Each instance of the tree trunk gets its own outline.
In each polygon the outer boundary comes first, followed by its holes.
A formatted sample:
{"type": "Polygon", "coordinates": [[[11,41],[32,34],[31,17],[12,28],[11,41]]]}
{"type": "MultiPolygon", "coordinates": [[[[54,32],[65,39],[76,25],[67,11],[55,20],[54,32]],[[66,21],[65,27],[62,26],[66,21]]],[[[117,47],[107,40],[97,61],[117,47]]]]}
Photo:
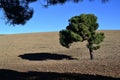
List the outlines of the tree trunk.
{"type": "Polygon", "coordinates": [[[91,40],[89,41],[88,42],[88,47],[89,45],[88,49],[89,47],[90,59],[93,60],[94,59],[93,54],[93,44],[91,40]]]}
{"type": "Polygon", "coordinates": [[[93,50],[91,49],[89,49],[90,55],[90,59],[93,60],[94,59],[93,54],[93,50]]]}

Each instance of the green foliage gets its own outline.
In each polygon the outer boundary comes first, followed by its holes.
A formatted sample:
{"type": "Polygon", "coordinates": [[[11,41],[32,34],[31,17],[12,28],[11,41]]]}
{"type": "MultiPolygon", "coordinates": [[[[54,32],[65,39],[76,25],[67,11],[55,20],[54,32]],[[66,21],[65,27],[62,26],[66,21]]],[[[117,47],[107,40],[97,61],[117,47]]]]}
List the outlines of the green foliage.
{"type": "Polygon", "coordinates": [[[37,0],[26,0],[28,1],[24,0],[19,1],[21,0],[0,0],[0,9],[1,7],[4,12],[5,17],[7,21],[5,22],[7,23],[14,24],[12,25],[18,24],[22,24],[23,25],[31,18],[32,18],[33,13],[33,9],[30,8],[28,4],[31,2],[35,1],[37,0]]]}
{"type": "MultiPolygon", "coordinates": [[[[37,1],[41,1],[39,2],[43,5],[41,6],[47,7],[52,5],[63,4],[70,1],[76,3],[84,1],[85,0],[0,0],[0,9],[3,10],[4,16],[6,20],[6,23],[9,23],[14,25],[18,24],[16,25],[22,24],[23,25],[29,20],[32,18],[34,11],[32,8],[30,8],[29,4],[37,1]]],[[[109,0],[100,0],[103,2],[107,2],[109,0]]],[[[92,0],[87,0],[90,1],[94,1],[92,0]]]]}
{"type": "Polygon", "coordinates": [[[69,20],[69,24],[66,28],[66,29],[59,32],[60,36],[60,44],[65,47],[69,48],[71,43],[79,41],[81,42],[87,40],[88,43],[87,46],[89,48],[90,52],[93,52],[91,51],[96,50],[100,48],[100,45],[99,45],[103,40],[105,38],[104,33],[100,32],[101,33],[97,33],[96,30],[97,30],[99,25],[98,25],[97,21],[97,17],[93,14],[82,14],[79,16],[75,16],[70,19],[69,20]]]}
{"type": "MultiPolygon", "coordinates": [[[[76,3],[84,1],[85,0],[43,0],[47,3],[46,6],[59,4],[63,4],[70,1],[76,3]]],[[[110,1],[108,0],[101,0],[103,3],[110,1]]],[[[90,1],[95,1],[93,0],[87,0],[90,1]]]]}
{"type": "Polygon", "coordinates": [[[92,43],[94,44],[98,44],[102,42],[104,38],[105,38],[104,33],[95,33],[97,34],[93,35],[92,43]]]}
{"type": "Polygon", "coordinates": [[[70,43],[80,41],[82,41],[82,37],[78,34],[74,33],[74,32],[67,29],[65,30],[60,31],[60,42],[62,46],[69,48],[70,47],[70,43]],[[68,35],[69,35],[69,36],[68,37],[68,35]]]}

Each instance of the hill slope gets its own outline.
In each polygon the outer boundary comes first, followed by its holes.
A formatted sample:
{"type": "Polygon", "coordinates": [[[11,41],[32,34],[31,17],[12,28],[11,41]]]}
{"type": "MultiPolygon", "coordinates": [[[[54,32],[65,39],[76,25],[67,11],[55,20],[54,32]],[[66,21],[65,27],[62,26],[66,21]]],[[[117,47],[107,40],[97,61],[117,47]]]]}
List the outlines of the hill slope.
{"type": "Polygon", "coordinates": [[[73,43],[69,50],[63,47],[59,44],[59,33],[57,32],[36,33],[25,34],[7,35],[1,35],[0,38],[0,71],[2,71],[2,69],[9,70],[13,70],[21,72],[34,71],[43,72],[47,72],[66,73],[76,73],[83,74],[98,75],[115,77],[120,78],[120,32],[119,30],[117,31],[102,31],[100,32],[104,32],[106,37],[104,41],[101,45],[101,48],[98,50],[94,52],[95,59],[92,62],[89,58],[89,53],[87,48],[86,47],[86,42],[80,43],[73,43]]]}

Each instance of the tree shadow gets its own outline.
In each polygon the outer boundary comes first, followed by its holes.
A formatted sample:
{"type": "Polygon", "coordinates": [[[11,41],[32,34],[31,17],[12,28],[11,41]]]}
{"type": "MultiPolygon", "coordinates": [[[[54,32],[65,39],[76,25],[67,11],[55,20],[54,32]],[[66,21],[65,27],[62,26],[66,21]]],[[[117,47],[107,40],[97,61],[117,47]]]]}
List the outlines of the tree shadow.
{"type": "Polygon", "coordinates": [[[71,73],[63,73],[49,72],[35,72],[31,71],[27,72],[19,72],[11,70],[4,69],[0,69],[0,80],[120,80],[120,78],[116,78],[103,76],[99,75],[91,75],[85,74],[71,73]]]}
{"type": "Polygon", "coordinates": [[[22,58],[22,59],[33,60],[42,60],[40,61],[45,60],[62,60],[64,59],[69,60],[73,60],[78,58],[73,58],[70,56],[62,54],[49,53],[45,52],[47,53],[43,52],[45,53],[28,53],[21,55],[18,56],[22,58]]]}

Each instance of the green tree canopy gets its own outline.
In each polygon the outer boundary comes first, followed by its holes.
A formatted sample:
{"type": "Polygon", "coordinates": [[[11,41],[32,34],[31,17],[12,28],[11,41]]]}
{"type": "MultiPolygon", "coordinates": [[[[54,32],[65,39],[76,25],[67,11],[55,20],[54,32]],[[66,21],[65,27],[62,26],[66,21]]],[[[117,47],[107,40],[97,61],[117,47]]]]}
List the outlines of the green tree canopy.
{"type": "MultiPolygon", "coordinates": [[[[37,0],[0,0],[0,9],[2,9],[4,13],[6,20],[7,18],[7,23],[14,24],[12,25],[19,24],[24,24],[30,19],[31,19],[34,12],[34,10],[33,9],[29,7],[29,4],[36,1],[39,1],[37,0]]],[[[67,2],[71,1],[77,3],[85,0],[38,0],[41,2],[39,3],[42,3],[42,1],[46,2],[43,4],[42,5],[46,7],[53,5],[66,3],[67,2]]],[[[100,0],[103,2],[107,2],[109,0],[100,0]]],[[[90,0],[88,1],[92,1],[94,0],[90,0]]]]}
{"type": "Polygon", "coordinates": [[[95,31],[97,30],[99,25],[98,25],[97,21],[97,17],[93,14],[82,14],[79,16],[75,16],[70,19],[69,20],[69,24],[66,28],[65,30],[61,30],[59,33],[60,37],[59,41],[60,39],[60,44],[65,47],[68,48],[70,47],[70,44],[74,43],[72,42],[76,42],[80,41],[81,42],[86,41],[88,42],[87,47],[89,50],[90,54],[90,58],[93,59],[93,54],[92,56],[93,50],[96,50],[100,48],[100,45],[99,45],[103,40],[105,38],[104,33],[101,32],[99,33],[95,31]]]}

